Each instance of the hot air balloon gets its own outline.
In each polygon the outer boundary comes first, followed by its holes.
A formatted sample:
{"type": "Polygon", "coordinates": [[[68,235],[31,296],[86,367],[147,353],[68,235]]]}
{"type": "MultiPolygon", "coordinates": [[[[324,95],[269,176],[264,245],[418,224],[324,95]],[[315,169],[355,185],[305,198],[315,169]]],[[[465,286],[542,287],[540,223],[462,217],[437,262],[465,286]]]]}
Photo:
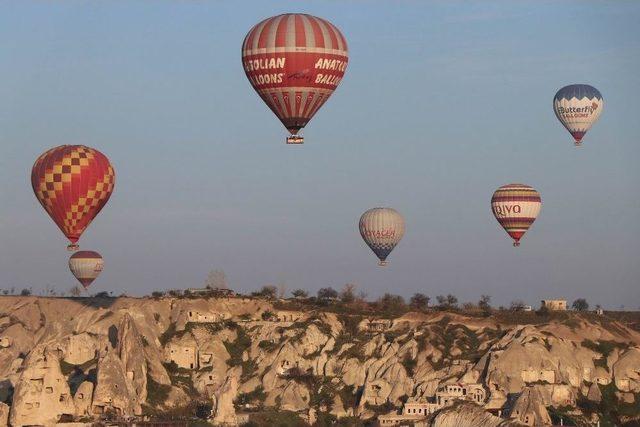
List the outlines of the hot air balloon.
{"type": "Polygon", "coordinates": [[[245,37],[242,47],[242,62],[247,78],[257,93],[291,133],[287,140],[287,144],[301,144],[305,141],[298,133],[311,119],[332,94],[344,76],[348,61],[348,50],[345,38],[335,26],[326,20],[306,14],[283,14],[263,20],[252,28],[245,37]]]}
{"type": "Polygon", "coordinates": [[[379,207],[368,210],[361,217],[359,223],[359,228],[361,236],[374,253],[379,259],[379,265],[382,266],[386,265],[386,259],[391,252],[400,241],[405,233],[405,223],[404,219],[400,213],[394,209],[390,208],[383,208],[379,207]]]}
{"type": "Polygon", "coordinates": [[[500,224],[514,241],[513,246],[520,246],[519,241],[534,222],[538,215],[542,204],[540,194],[533,188],[527,185],[521,184],[509,184],[500,187],[495,191],[491,200],[491,205],[494,216],[500,224]]]}
{"type": "Polygon", "coordinates": [[[580,146],[583,138],[586,133],[598,119],[603,109],[604,103],[603,97],[597,89],[589,85],[581,84],[575,84],[561,88],[556,94],[553,101],[554,112],[559,120],[574,138],[576,146],[580,146]]]}
{"type": "Polygon", "coordinates": [[[102,256],[98,253],[93,251],[78,251],[71,256],[69,260],[69,267],[72,273],[85,289],[87,289],[95,279],[99,276],[103,269],[104,265],[102,256]]]}
{"type": "Polygon", "coordinates": [[[49,150],[42,154],[33,165],[31,177],[33,190],[39,202],[71,243],[68,247],[69,250],[78,250],[77,242],[81,235],[107,202],[114,188],[115,178],[114,170],[106,156],[95,149],[80,145],[63,145],[49,150]]]}

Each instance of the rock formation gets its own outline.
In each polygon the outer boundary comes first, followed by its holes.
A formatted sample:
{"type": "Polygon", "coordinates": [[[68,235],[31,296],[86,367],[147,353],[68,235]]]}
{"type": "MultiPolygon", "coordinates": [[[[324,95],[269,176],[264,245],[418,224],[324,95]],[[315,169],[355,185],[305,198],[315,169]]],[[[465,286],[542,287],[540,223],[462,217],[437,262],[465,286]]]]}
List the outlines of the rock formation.
{"type": "Polygon", "coordinates": [[[483,318],[443,312],[409,313],[394,319],[381,319],[370,313],[328,313],[319,306],[283,307],[266,300],[243,298],[159,298],[69,299],[26,297],[0,297],[0,403],[0,427],[6,417],[11,426],[52,425],[59,421],[100,421],[138,419],[143,416],[158,419],[167,413],[207,412],[205,402],[212,403],[211,421],[219,425],[237,425],[247,418],[246,411],[273,410],[308,421],[330,415],[340,419],[353,416],[373,420],[383,414],[394,421],[438,426],[465,425],[502,426],[524,424],[548,425],[551,421],[547,408],[575,408],[572,414],[587,424],[598,416],[578,407],[587,401],[596,411],[604,400],[628,414],[640,397],[640,333],[625,323],[609,317],[591,318],[578,312],[539,320],[533,312],[531,324],[500,323],[499,316],[483,318]]]}

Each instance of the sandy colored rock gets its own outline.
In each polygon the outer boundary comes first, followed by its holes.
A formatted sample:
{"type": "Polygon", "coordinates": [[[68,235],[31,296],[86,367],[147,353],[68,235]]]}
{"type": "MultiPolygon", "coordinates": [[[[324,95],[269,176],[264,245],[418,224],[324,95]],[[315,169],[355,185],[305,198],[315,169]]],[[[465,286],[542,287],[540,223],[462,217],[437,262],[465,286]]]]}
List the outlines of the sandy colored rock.
{"type": "Polygon", "coordinates": [[[140,402],[136,393],[134,386],[127,377],[125,367],[114,351],[111,350],[106,352],[99,360],[97,370],[97,383],[94,392],[91,412],[98,415],[112,413],[118,416],[128,416],[140,414],[141,410],[140,402]]]}
{"type": "Polygon", "coordinates": [[[10,407],[7,404],[0,402],[0,427],[7,427],[8,425],[10,407]]]}
{"type": "Polygon", "coordinates": [[[602,399],[602,395],[601,391],[599,387],[596,383],[592,383],[590,386],[586,397],[591,401],[598,403],[600,403],[602,399]]]}
{"type": "Polygon", "coordinates": [[[51,425],[56,423],[62,415],[75,415],[75,406],[68,385],[60,367],[60,361],[55,353],[41,347],[33,350],[29,356],[26,367],[15,386],[13,399],[11,407],[10,420],[11,425],[15,427],[38,424],[43,425],[51,425]]]}
{"type": "Polygon", "coordinates": [[[85,416],[90,414],[91,405],[93,397],[93,391],[94,387],[92,382],[87,381],[83,381],[80,385],[76,391],[73,398],[76,409],[76,415],[81,416],[85,416]]]}
{"type": "Polygon", "coordinates": [[[139,402],[146,402],[147,392],[147,365],[143,342],[132,318],[129,314],[125,314],[120,321],[118,328],[118,340],[116,350],[124,368],[127,379],[132,385],[139,402]]]}
{"type": "Polygon", "coordinates": [[[516,401],[510,413],[510,417],[516,419],[524,424],[532,426],[543,425],[552,425],[551,419],[544,404],[543,398],[539,390],[535,387],[526,387],[516,401]]]}
{"type": "Polygon", "coordinates": [[[242,370],[236,367],[230,370],[229,374],[223,384],[217,389],[212,397],[212,422],[216,425],[229,425],[233,426],[239,424],[236,416],[235,407],[233,402],[237,395],[238,387],[238,380],[242,370]]]}
{"type": "Polygon", "coordinates": [[[295,381],[289,381],[285,387],[281,395],[280,408],[284,410],[296,412],[306,410],[310,400],[310,395],[307,387],[295,381]]]}
{"type": "Polygon", "coordinates": [[[430,425],[433,427],[476,427],[480,426],[485,427],[517,427],[523,425],[517,422],[505,420],[486,412],[476,405],[468,403],[463,403],[441,410],[435,417],[430,425]]]}

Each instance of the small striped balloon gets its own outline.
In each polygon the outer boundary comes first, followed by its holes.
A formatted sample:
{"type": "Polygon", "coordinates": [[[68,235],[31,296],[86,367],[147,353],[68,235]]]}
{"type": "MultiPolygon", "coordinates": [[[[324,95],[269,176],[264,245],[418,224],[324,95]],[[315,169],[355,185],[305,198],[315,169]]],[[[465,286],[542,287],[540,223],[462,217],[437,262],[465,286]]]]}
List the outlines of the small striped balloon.
{"type": "Polygon", "coordinates": [[[540,195],[533,187],[522,184],[509,184],[500,187],[495,191],[491,200],[491,205],[494,216],[500,224],[514,241],[513,246],[519,246],[519,241],[531,226],[539,214],[542,204],[540,195]]]}
{"type": "Polygon", "coordinates": [[[103,269],[104,265],[102,256],[98,253],[93,251],[78,251],[71,256],[69,260],[69,267],[72,273],[85,289],[89,287],[94,280],[99,276],[103,269]]]}
{"type": "Polygon", "coordinates": [[[575,144],[577,146],[581,145],[582,139],[586,133],[598,119],[603,110],[604,102],[602,95],[597,89],[589,85],[581,84],[576,84],[562,87],[554,96],[553,105],[554,111],[558,119],[574,138],[575,144]]]}
{"type": "Polygon", "coordinates": [[[405,223],[404,219],[400,213],[394,209],[390,208],[383,208],[379,207],[368,210],[361,217],[359,223],[360,234],[366,243],[380,260],[379,265],[383,266],[386,265],[386,259],[391,252],[401,240],[405,232],[405,223]]]}

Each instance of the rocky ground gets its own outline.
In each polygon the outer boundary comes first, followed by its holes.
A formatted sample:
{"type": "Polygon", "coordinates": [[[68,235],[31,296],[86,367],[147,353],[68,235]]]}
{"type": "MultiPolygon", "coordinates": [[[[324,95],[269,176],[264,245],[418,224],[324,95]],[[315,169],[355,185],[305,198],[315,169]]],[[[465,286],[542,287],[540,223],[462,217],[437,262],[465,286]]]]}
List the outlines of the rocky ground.
{"type": "Polygon", "coordinates": [[[313,307],[298,303],[247,298],[53,298],[0,296],[0,426],[53,425],[66,422],[92,423],[100,420],[185,419],[192,425],[328,425],[337,420],[342,425],[363,425],[376,423],[380,415],[406,414],[405,404],[415,402],[430,405],[434,413],[403,425],[462,426],[552,425],[562,419],[565,425],[637,425],[640,418],[640,334],[630,320],[620,316],[571,313],[551,314],[519,313],[516,319],[506,312],[485,316],[433,311],[408,313],[388,320],[350,310],[313,307]],[[465,390],[475,388],[474,400],[463,394],[444,404],[437,403],[448,384],[465,390]]]}

